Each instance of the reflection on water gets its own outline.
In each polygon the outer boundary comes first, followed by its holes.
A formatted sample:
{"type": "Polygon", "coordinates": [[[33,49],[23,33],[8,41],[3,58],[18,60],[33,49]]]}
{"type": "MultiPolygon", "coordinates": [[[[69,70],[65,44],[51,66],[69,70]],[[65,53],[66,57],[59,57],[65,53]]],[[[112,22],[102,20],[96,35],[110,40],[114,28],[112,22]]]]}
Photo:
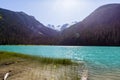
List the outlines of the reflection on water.
{"type": "Polygon", "coordinates": [[[88,67],[89,71],[89,76],[90,80],[120,80],[120,47],[86,47],[78,46],[80,47],[76,46],[0,46],[0,50],[9,51],[17,52],[22,53],[33,55],[38,55],[47,57],[64,58],[69,58],[75,60],[84,60],[86,63],[88,67]]]}

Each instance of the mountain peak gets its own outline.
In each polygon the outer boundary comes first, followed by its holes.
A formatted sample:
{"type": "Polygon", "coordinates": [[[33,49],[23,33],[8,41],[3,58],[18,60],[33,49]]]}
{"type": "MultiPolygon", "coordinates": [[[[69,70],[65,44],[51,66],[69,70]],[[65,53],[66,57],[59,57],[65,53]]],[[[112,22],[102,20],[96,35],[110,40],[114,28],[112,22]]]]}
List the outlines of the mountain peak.
{"type": "Polygon", "coordinates": [[[23,12],[16,12],[0,8],[0,44],[49,44],[54,43],[53,40],[54,42],[54,38],[58,33],[56,31],[49,28],[48,28],[35,19],[34,17],[27,14],[23,12]]]}
{"type": "Polygon", "coordinates": [[[82,21],[72,26],[72,28],[66,29],[63,33],[64,38],[63,42],[62,40],[63,44],[70,45],[116,45],[114,46],[120,45],[120,4],[106,4],[108,5],[104,5],[98,8],[88,16],[82,21]],[[79,34],[78,38],[77,36],[76,38],[76,34],[78,35],[79,34]]]}
{"type": "Polygon", "coordinates": [[[57,44],[68,45],[78,45],[101,46],[99,45],[106,46],[120,46],[120,4],[106,4],[108,5],[104,5],[98,8],[83,20],[84,21],[78,22],[67,23],[65,24],[56,26],[49,24],[48,23],[48,27],[45,26],[38,21],[33,17],[23,12],[15,12],[8,10],[4,9],[6,10],[0,8],[0,44],[44,44],[53,45],[57,44]],[[57,31],[54,29],[58,29],[62,31],[57,31]]]}
{"type": "Polygon", "coordinates": [[[62,25],[57,25],[57,26],[50,24],[47,25],[47,27],[53,29],[53,30],[62,31],[65,29],[66,29],[73,25],[77,23],[77,21],[73,21],[75,22],[67,23],[66,23],[62,25]]]}

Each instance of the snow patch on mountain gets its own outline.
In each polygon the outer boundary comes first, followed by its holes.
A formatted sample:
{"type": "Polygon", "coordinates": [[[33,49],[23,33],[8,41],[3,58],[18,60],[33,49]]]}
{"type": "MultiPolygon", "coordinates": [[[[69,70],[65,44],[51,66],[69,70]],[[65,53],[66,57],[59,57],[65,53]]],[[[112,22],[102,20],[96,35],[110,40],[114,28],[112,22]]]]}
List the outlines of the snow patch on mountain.
{"type": "Polygon", "coordinates": [[[68,23],[61,25],[57,25],[57,26],[50,24],[47,25],[47,27],[58,31],[61,31],[79,22],[75,21],[74,22],[68,23]]]}

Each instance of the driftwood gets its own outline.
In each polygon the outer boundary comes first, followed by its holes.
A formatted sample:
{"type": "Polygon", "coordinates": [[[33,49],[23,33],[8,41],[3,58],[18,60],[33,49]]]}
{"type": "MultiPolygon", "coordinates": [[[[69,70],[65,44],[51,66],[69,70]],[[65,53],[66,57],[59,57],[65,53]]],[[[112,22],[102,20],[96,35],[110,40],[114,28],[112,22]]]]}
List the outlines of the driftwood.
{"type": "Polygon", "coordinates": [[[9,72],[7,72],[4,76],[3,80],[7,80],[7,79],[9,76],[11,72],[10,70],[9,72]]]}

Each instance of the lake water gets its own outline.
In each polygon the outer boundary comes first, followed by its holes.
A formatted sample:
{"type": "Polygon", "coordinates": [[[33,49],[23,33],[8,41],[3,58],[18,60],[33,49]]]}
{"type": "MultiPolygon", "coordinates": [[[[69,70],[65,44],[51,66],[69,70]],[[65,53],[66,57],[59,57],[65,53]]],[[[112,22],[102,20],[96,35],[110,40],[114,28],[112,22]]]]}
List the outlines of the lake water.
{"type": "Polygon", "coordinates": [[[0,46],[0,50],[3,51],[9,51],[21,53],[33,55],[48,57],[61,58],[68,58],[74,60],[81,60],[85,61],[88,67],[89,73],[89,77],[90,79],[88,80],[120,80],[120,47],[94,47],[86,46],[88,47],[78,46],[0,46]]]}

